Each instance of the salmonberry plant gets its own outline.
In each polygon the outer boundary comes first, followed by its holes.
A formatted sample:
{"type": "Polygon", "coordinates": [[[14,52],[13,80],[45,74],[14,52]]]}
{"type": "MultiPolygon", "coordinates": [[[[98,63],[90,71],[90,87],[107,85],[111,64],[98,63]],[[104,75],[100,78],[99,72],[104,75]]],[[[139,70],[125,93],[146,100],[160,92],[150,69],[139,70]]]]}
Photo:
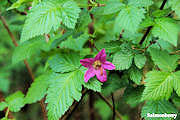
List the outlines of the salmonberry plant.
{"type": "MultiPolygon", "coordinates": [[[[0,110],[6,113],[1,120],[10,120],[16,118],[15,112],[23,111],[28,104],[39,103],[44,120],[77,119],[72,115],[79,107],[84,108],[85,104],[89,102],[89,108],[90,119],[112,119],[129,120],[134,119],[139,120],[143,118],[146,120],[170,120],[173,118],[153,118],[147,117],[147,113],[168,114],[177,114],[176,120],[179,120],[178,112],[180,108],[180,50],[178,36],[180,29],[180,0],[1,0],[0,3],[0,34],[2,42],[0,44],[2,50],[0,50],[0,65],[2,65],[0,72],[0,88],[1,92],[0,105],[0,110]],[[19,78],[29,80],[29,85],[27,90],[22,90],[25,83],[21,80],[18,84],[22,87],[14,88],[8,92],[5,87],[9,84],[4,78],[11,75],[11,80],[18,79],[14,76],[22,76],[19,78]],[[17,72],[12,78],[11,74],[21,68],[24,64],[27,69],[29,77],[17,72]],[[129,114],[131,107],[137,113],[134,118],[129,114]],[[5,53],[12,47],[14,43],[14,48],[12,54],[5,53]],[[8,63],[4,56],[8,55],[13,61],[8,63]],[[12,72],[6,73],[7,69],[12,72]],[[94,111],[98,109],[98,114],[94,111]],[[89,94],[89,97],[83,97],[89,94]],[[4,36],[8,36],[7,40],[4,36]]],[[[89,119],[80,115],[79,119],[89,119]]]]}

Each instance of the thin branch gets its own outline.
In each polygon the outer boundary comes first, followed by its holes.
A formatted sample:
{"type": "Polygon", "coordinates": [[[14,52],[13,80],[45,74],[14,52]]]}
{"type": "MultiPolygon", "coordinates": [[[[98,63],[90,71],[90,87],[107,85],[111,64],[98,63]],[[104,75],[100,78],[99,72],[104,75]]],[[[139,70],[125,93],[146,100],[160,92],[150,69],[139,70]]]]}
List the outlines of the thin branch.
{"type": "MultiPolygon", "coordinates": [[[[10,36],[13,43],[17,48],[18,44],[19,43],[17,43],[15,38],[13,34],[10,30],[4,17],[2,16],[1,15],[1,11],[0,14],[0,19],[2,22],[9,35],[10,36]]],[[[31,77],[32,81],[34,81],[34,76],[32,70],[27,61],[28,60],[24,60],[24,63],[27,69],[29,74],[31,77]]],[[[41,102],[41,107],[43,112],[43,116],[45,116],[44,119],[45,120],[47,120],[45,106],[43,99],[42,101],[41,99],[40,104],[41,102]]]]}
{"type": "MultiPolygon", "coordinates": [[[[139,43],[141,45],[142,45],[148,35],[153,27],[154,26],[149,26],[147,30],[139,43]]],[[[160,10],[163,10],[164,7],[167,1],[168,0],[164,0],[160,7],[160,10]]]]}
{"type": "Polygon", "coordinates": [[[90,120],[94,120],[95,119],[94,110],[94,96],[92,91],[90,91],[89,96],[89,110],[90,120]]]}
{"type": "Polygon", "coordinates": [[[116,113],[115,112],[115,105],[114,96],[112,92],[111,94],[113,106],[113,115],[112,120],[115,120],[116,113]]]}
{"type": "Polygon", "coordinates": [[[74,102],[73,104],[65,114],[66,115],[64,115],[58,120],[68,120],[72,115],[75,111],[83,99],[85,95],[86,95],[88,91],[87,90],[83,90],[82,92],[82,96],[79,102],[75,101],[74,102]]]}
{"type": "MultiPolygon", "coordinates": [[[[113,110],[113,106],[111,104],[109,100],[100,93],[97,93],[102,100],[106,102],[105,103],[112,109],[110,110],[113,110]]],[[[117,116],[120,120],[122,120],[122,117],[120,113],[115,109],[115,112],[117,116]]]]}
{"type": "Polygon", "coordinates": [[[170,54],[176,54],[180,53],[180,50],[176,50],[178,51],[171,52],[170,54]]]}

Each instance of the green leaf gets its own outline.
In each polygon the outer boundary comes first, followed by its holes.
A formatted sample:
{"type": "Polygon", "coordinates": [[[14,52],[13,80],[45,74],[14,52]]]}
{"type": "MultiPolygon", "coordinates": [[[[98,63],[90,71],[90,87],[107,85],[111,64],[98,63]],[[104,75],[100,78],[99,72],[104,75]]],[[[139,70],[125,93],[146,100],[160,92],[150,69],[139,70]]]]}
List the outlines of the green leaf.
{"type": "Polygon", "coordinates": [[[143,68],[146,62],[146,56],[145,56],[141,54],[136,54],[134,58],[135,65],[140,69],[143,68]]]}
{"type": "Polygon", "coordinates": [[[123,97],[125,99],[126,103],[130,105],[131,107],[135,107],[143,101],[141,101],[141,97],[143,90],[143,88],[141,87],[134,88],[130,87],[127,87],[125,90],[123,97]]]}
{"type": "Polygon", "coordinates": [[[48,60],[49,64],[51,68],[54,72],[61,72],[61,73],[73,71],[78,68],[79,68],[80,64],[80,56],[78,54],[74,53],[67,54],[69,53],[64,54],[60,53],[61,54],[57,54],[53,56],[53,57],[48,60]]]}
{"type": "Polygon", "coordinates": [[[32,84],[30,88],[29,88],[26,96],[25,97],[25,103],[29,104],[34,103],[37,101],[41,100],[45,95],[48,87],[50,83],[51,75],[50,73],[46,73],[42,75],[35,79],[35,80],[32,84]]]}
{"type": "Polygon", "coordinates": [[[131,5],[138,7],[147,7],[152,5],[153,3],[153,1],[151,0],[128,0],[128,4],[131,5]]]}
{"type": "Polygon", "coordinates": [[[31,39],[33,40],[27,41],[21,44],[17,47],[16,47],[14,52],[13,55],[12,59],[12,63],[15,64],[25,59],[27,59],[31,57],[33,55],[37,54],[43,47],[44,46],[46,45],[45,38],[41,36],[42,37],[38,37],[31,39]]]}
{"type": "Polygon", "coordinates": [[[178,0],[170,0],[169,2],[172,9],[172,10],[176,11],[175,12],[178,16],[180,19],[180,1],[178,0]]]}
{"type": "Polygon", "coordinates": [[[125,76],[123,76],[120,78],[121,77],[117,74],[113,73],[109,75],[108,76],[108,80],[104,83],[103,84],[102,93],[106,96],[112,95],[110,94],[114,92],[115,92],[115,91],[127,86],[128,85],[129,85],[128,77],[126,80],[125,76]]]}
{"type": "Polygon", "coordinates": [[[21,111],[19,110],[25,105],[24,102],[24,94],[20,91],[19,91],[15,92],[15,93],[11,95],[6,98],[5,99],[5,100],[7,103],[10,110],[10,111],[15,112],[21,111]]]}
{"type": "Polygon", "coordinates": [[[180,95],[180,71],[178,71],[174,73],[174,85],[173,83],[174,87],[174,88],[176,92],[178,95],[179,97],[180,95]]]}
{"type": "Polygon", "coordinates": [[[88,34],[84,34],[82,35],[77,38],[70,37],[66,40],[61,43],[60,47],[64,48],[68,48],[73,50],[78,51],[82,50],[83,47],[87,40],[88,40],[89,36],[88,34]]]}
{"type": "Polygon", "coordinates": [[[83,75],[81,71],[78,70],[73,72],[62,74],[54,74],[53,78],[53,84],[52,82],[47,92],[46,103],[48,103],[47,107],[48,113],[48,119],[51,120],[59,120],[59,119],[68,109],[72,104],[74,100],[79,101],[81,97],[82,83],[83,75]]]}
{"type": "Polygon", "coordinates": [[[105,15],[106,15],[118,12],[119,11],[125,6],[122,2],[118,1],[108,1],[105,6],[106,7],[101,7],[102,11],[103,11],[102,14],[105,15]],[[113,7],[112,8],[112,6],[113,6],[113,7]]]}
{"type": "Polygon", "coordinates": [[[39,35],[48,34],[52,29],[57,30],[60,26],[61,21],[63,24],[69,28],[73,29],[74,28],[76,23],[79,16],[80,10],[76,3],[74,1],[70,0],[71,1],[55,0],[45,0],[31,9],[29,13],[25,22],[21,36],[21,42],[23,42],[29,39],[39,35]]]}
{"type": "Polygon", "coordinates": [[[146,28],[150,26],[153,26],[154,24],[153,18],[152,18],[148,16],[141,22],[140,27],[146,28]]]}
{"type": "Polygon", "coordinates": [[[138,28],[140,23],[141,23],[142,19],[144,19],[145,18],[144,13],[145,15],[145,10],[141,8],[141,9],[134,6],[126,6],[126,7],[122,9],[116,18],[115,22],[115,26],[114,27],[115,33],[120,33],[123,29],[126,30],[127,30],[134,33],[136,32],[138,28]]]}
{"type": "Polygon", "coordinates": [[[14,8],[19,8],[23,3],[33,1],[31,0],[17,0],[16,2],[11,5],[12,6],[7,9],[7,10],[16,9],[14,8]]]}
{"type": "MultiPolygon", "coordinates": [[[[84,83],[84,79],[83,77],[82,83],[85,88],[92,90],[96,92],[101,92],[102,84],[102,83],[98,81],[95,77],[91,78],[87,83],[85,81],[84,83]]],[[[87,68],[83,67],[81,67],[80,70],[82,75],[84,76],[85,72],[86,72],[87,68]]]]}
{"type": "Polygon", "coordinates": [[[150,71],[152,72],[148,72],[146,75],[145,84],[146,82],[145,87],[145,89],[142,96],[142,100],[153,100],[168,99],[171,95],[171,94],[173,91],[173,80],[174,78],[171,73],[158,71],[150,71]]]}
{"type": "Polygon", "coordinates": [[[130,74],[130,79],[135,82],[135,83],[139,85],[141,83],[142,77],[142,73],[138,68],[134,67],[129,70],[130,74]]]}
{"type": "Polygon", "coordinates": [[[83,80],[83,86],[88,89],[92,90],[96,92],[101,92],[101,89],[102,83],[100,82],[95,78],[91,78],[86,84],[83,80]]]}
{"type": "Polygon", "coordinates": [[[7,107],[8,107],[7,103],[5,102],[0,102],[0,111],[2,111],[7,107]]]}
{"type": "Polygon", "coordinates": [[[166,101],[148,101],[143,107],[141,112],[141,116],[144,118],[146,119],[144,120],[172,120],[172,118],[164,118],[160,117],[162,118],[158,118],[156,117],[157,118],[147,117],[147,115],[148,113],[153,114],[153,113],[156,114],[166,114],[164,113],[169,114],[177,114],[178,112],[176,109],[170,102],[166,101]]]}
{"type": "Polygon", "coordinates": [[[152,30],[152,34],[156,37],[160,37],[159,38],[164,40],[170,43],[175,46],[177,46],[178,34],[179,29],[178,28],[177,24],[175,24],[175,23],[172,19],[168,18],[159,18],[155,19],[155,24],[152,30]]]}
{"type": "Polygon", "coordinates": [[[158,64],[158,67],[164,71],[170,71],[170,72],[174,70],[175,70],[175,69],[177,66],[177,61],[179,57],[176,55],[169,55],[168,52],[164,51],[161,51],[157,49],[152,49],[154,48],[150,49],[150,52],[152,59],[157,66],[158,64]]]}
{"type": "Polygon", "coordinates": [[[127,54],[120,52],[118,52],[114,55],[112,63],[115,65],[117,70],[122,70],[130,68],[131,64],[132,64],[133,56],[131,53],[127,53],[127,54]]]}
{"type": "Polygon", "coordinates": [[[153,12],[152,11],[152,16],[155,17],[163,17],[168,16],[168,15],[171,11],[171,9],[164,9],[162,10],[157,10],[153,12]]]}

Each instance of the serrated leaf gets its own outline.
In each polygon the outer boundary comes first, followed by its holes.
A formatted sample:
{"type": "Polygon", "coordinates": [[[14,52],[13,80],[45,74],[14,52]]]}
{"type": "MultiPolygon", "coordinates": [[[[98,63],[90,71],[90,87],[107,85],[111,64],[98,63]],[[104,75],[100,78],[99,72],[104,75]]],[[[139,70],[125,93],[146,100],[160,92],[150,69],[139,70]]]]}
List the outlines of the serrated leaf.
{"type": "Polygon", "coordinates": [[[15,112],[21,111],[19,110],[25,105],[24,100],[24,94],[20,91],[18,91],[16,92],[15,93],[11,95],[6,98],[5,99],[5,100],[7,103],[10,111],[15,112]]]}
{"type": "Polygon", "coordinates": [[[118,1],[108,1],[105,6],[106,7],[101,7],[101,8],[103,12],[103,13],[101,14],[106,15],[118,12],[119,11],[125,6],[122,2],[118,1]],[[112,8],[112,6],[113,6],[113,7],[112,8]]]}
{"type": "Polygon", "coordinates": [[[141,83],[142,77],[142,73],[138,68],[134,67],[132,68],[131,68],[129,72],[130,72],[130,79],[135,82],[135,83],[139,85],[141,83]]]}
{"type": "Polygon", "coordinates": [[[135,65],[140,69],[143,68],[146,62],[146,56],[145,56],[141,54],[136,54],[134,58],[135,65]]]}
{"type": "Polygon", "coordinates": [[[131,5],[139,7],[147,7],[152,5],[153,3],[153,1],[151,0],[128,0],[128,4],[131,5]]]}
{"type": "Polygon", "coordinates": [[[153,47],[150,51],[150,52],[152,59],[157,66],[158,64],[158,67],[164,71],[170,71],[170,72],[174,70],[175,70],[175,69],[177,66],[177,61],[179,57],[176,55],[169,55],[168,52],[164,51],[161,51],[157,49],[153,49],[153,47]]]}
{"type": "Polygon", "coordinates": [[[39,35],[48,34],[52,29],[57,30],[60,26],[61,21],[66,26],[69,28],[73,29],[74,28],[77,21],[77,19],[79,16],[80,10],[76,3],[74,1],[70,0],[71,1],[55,0],[45,0],[31,9],[29,13],[25,22],[21,36],[21,42],[23,42],[29,39],[39,35]]]}
{"type": "Polygon", "coordinates": [[[30,88],[29,88],[27,93],[25,97],[25,103],[28,104],[35,103],[37,101],[41,100],[45,95],[48,87],[50,83],[51,75],[51,73],[46,73],[42,75],[35,79],[35,80],[32,84],[30,88]]]}
{"type": "Polygon", "coordinates": [[[48,90],[46,99],[46,103],[48,103],[47,107],[48,113],[48,119],[51,120],[59,120],[59,119],[68,109],[72,104],[74,100],[79,101],[81,97],[82,83],[83,75],[81,71],[78,70],[76,71],[64,74],[54,74],[53,78],[53,84],[52,82],[48,90]]]}
{"type": "Polygon", "coordinates": [[[95,78],[91,78],[87,83],[83,82],[83,86],[88,89],[92,90],[96,92],[101,92],[101,89],[102,83],[100,82],[95,78]]]}
{"type": "Polygon", "coordinates": [[[127,6],[123,8],[120,12],[116,18],[115,22],[115,26],[114,27],[115,33],[120,33],[123,29],[126,30],[130,31],[130,32],[134,33],[136,32],[138,28],[140,23],[141,23],[142,19],[143,19],[145,18],[144,13],[145,15],[145,10],[141,8],[138,8],[134,6],[127,6]]]}
{"type": "Polygon", "coordinates": [[[8,107],[7,103],[5,102],[0,102],[0,111],[2,111],[7,107],[8,107]]]}
{"type": "MultiPolygon", "coordinates": [[[[97,79],[93,77],[93,78],[90,79],[87,83],[83,81],[85,80],[83,78],[82,82],[83,86],[88,89],[92,90],[96,92],[101,92],[102,85],[101,81],[100,83],[98,79],[97,81],[97,79]]],[[[80,71],[83,73],[80,73],[84,76],[85,73],[87,69],[88,68],[82,67],[81,66],[80,71]]]]}
{"type": "Polygon", "coordinates": [[[64,48],[68,48],[73,50],[78,51],[82,50],[83,47],[87,40],[88,40],[89,36],[88,34],[84,34],[82,35],[77,38],[70,37],[66,40],[61,43],[60,47],[64,48]]]}
{"type": "Polygon", "coordinates": [[[176,11],[175,12],[178,16],[180,19],[180,1],[178,0],[170,0],[169,2],[172,9],[172,10],[176,11]]]}
{"type": "Polygon", "coordinates": [[[145,87],[145,89],[142,96],[142,100],[153,100],[168,99],[171,95],[171,94],[173,91],[173,80],[174,78],[171,73],[158,71],[150,71],[152,72],[148,72],[146,75],[145,84],[146,82],[145,87]]]}
{"type": "Polygon", "coordinates": [[[170,43],[175,46],[177,46],[178,34],[179,29],[178,28],[177,24],[175,24],[175,23],[172,19],[168,18],[159,18],[155,19],[155,24],[152,30],[152,34],[156,37],[160,37],[159,38],[164,40],[170,43]]]}
{"type": "Polygon", "coordinates": [[[133,56],[133,55],[129,53],[129,55],[127,52],[127,54],[120,52],[118,52],[114,55],[112,63],[115,65],[117,70],[124,70],[130,68],[131,64],[132,64],[133,56]]]}
{"type": "Polygon", "coordinates": [[[172,120],[172,118],[168,118],[168,117],[165,118],[161,117],[157,118],[156,116],[156,118],[148,117],[147,116],[148,113],[153,114],[153,113],[156,114],[166,114],[164,113],[169,114],[177,114],[178,112],[176,109],[170,102],[166,101],[148,101],[143,107],[141,112],[141,116],[144,118],[146,119],[144,120],[172,120]]]}
{"type": "Polygon", "coordinates": [[[25,42],[21,44],[17,47],[16,47],[14,52],[13,55],[12,59],[12,63],[15,64],[25,59],[27,59],[31,57],[32,55],[36,54],[42,49],[45,44],[46,46],[45,38],[42,36],[34,38],[33,39],[25,42]]]}
{"type": "Polygon", "coordinates": [[[180,71],[178,71],[174,73],[174,84],[173,85],[175,90],[179,97],[180,95],[180,71]]]}
{"type": "Polygon", "coordinates": [[[61,73],[73,71],[79,67],[80,65],[80,58],[79,54],[73,53],[73,52],[68,54],[66,53],[67,54],[62,54],[62,53],[54,55],[53,57],[48,60],[48,62],[51,68],[54,72],[61,72],[61,73]]]}

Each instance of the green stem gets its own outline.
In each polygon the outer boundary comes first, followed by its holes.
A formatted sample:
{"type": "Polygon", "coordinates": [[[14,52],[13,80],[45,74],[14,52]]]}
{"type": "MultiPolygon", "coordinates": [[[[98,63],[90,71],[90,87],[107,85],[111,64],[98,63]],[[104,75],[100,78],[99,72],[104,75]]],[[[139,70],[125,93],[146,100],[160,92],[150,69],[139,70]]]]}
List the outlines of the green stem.
{"type": "Polygon", "coordinates": [[[9,106],[6,112],[5,117],[6,118],[8,118],[9,110],[9,106]]]}

